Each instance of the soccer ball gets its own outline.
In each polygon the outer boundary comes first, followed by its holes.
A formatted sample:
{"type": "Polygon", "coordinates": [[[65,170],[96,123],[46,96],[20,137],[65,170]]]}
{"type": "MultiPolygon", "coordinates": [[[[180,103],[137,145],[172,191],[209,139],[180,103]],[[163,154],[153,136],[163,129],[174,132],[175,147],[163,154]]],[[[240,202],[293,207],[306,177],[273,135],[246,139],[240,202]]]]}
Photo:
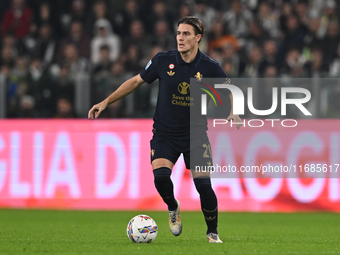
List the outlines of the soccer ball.
{"type": "Polygon", "coordinates": [[[127,235],[132,242],[143,243],[149,243],[155,240],[158,231],[156,222],[150,217],[146,215],[138,215],[136,216],[130,220],[127,226],[127,235]]]}

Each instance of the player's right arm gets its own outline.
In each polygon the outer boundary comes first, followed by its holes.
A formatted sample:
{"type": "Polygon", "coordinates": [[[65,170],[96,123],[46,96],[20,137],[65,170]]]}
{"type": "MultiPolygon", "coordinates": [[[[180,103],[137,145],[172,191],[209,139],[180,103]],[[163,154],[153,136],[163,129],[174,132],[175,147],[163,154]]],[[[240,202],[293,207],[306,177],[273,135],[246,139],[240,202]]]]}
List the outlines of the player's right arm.
{"type": "Polygon", "coordinates": [[[113,103],[126,96],[132,92],[136,89],[142,84],[144,83],[144,81],[141,77],[140,74],[139,74],[126,81],[115,91],[104,100],[101,102],[95,105],[89,110],[88,115],[88,119],[93,119],[91,120],[98,118],[102,111],[106,109],[106,107],[112,103],[113,103]]]}

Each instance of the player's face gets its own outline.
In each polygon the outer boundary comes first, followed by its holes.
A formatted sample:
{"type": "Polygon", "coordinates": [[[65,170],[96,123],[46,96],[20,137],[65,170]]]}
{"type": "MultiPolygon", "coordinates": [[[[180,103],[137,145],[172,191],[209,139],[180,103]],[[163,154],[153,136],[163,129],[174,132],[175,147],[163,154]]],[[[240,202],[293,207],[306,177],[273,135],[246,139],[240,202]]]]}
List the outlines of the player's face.
{"type": "Polygon", "coordinates": [[[195,35],[194,27],[188,24],[181,24],[178,26],[177,33],[177,38],[176,36],[177,42],[177,48],[179,52],[184,53],[189,51],[193,49],[198,43],[201,37],[201,34],[195,35]]]}

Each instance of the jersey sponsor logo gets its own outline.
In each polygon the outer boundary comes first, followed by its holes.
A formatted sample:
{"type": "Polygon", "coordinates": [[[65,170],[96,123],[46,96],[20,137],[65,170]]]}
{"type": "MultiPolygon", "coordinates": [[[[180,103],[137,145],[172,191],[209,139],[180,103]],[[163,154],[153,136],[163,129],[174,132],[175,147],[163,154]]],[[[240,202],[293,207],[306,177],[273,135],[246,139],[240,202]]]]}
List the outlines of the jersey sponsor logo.
{"type": "Polygon", "coordinates": [[[200,82],[201,81],[203,77],[201,73],[200,75],[200,72],[196,72],[198,73],[194,76],[197,80],[198,81],[200,82]]]}
{"type": "Polygon", "coordinates": [[[178,90],[181,94],[185,95],[189,93],[190,89],[190,84],[186,83],[187,82],[183,82],[178,85],[178,90]]]}
{"type": "Polygon", "coordinates": [[[176,73],[171,70],[170,73],[168,70],[167,74],[170,76],[172,76],[176,73]]]}
{"type": "Polygon", "coordinates": [[[152,63],[152,60],[150,60],[146,66],[145,69],[146,71],[152,63]]]}
{"type": "Polygon", "coordinates": [[[152,149],[151,152],[152,157],[154,157],[155,151],[156,150],[152,149]]]}
{"type": "Polygon", "coordinates": [[[170,68],[171,70],[175,68],[175,65],[174,64],[170,64],[169,66],[169,70],[170,68]]]}

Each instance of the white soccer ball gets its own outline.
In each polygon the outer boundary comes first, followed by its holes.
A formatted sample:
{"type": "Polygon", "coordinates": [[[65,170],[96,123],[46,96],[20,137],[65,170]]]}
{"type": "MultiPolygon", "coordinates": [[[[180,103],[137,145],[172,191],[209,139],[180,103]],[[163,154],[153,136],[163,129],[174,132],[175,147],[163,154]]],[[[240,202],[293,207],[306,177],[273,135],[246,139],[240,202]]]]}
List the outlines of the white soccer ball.
{"type": "Polygon", "coordinates": [[[156,236],[157,236],[158,230],[156,222],[150,217],[146,215],[138,215],[136,216],[130,220],[127,226],[127,235],[132,242],[143,243],[149,243],[155,240],[156,236]]]}

